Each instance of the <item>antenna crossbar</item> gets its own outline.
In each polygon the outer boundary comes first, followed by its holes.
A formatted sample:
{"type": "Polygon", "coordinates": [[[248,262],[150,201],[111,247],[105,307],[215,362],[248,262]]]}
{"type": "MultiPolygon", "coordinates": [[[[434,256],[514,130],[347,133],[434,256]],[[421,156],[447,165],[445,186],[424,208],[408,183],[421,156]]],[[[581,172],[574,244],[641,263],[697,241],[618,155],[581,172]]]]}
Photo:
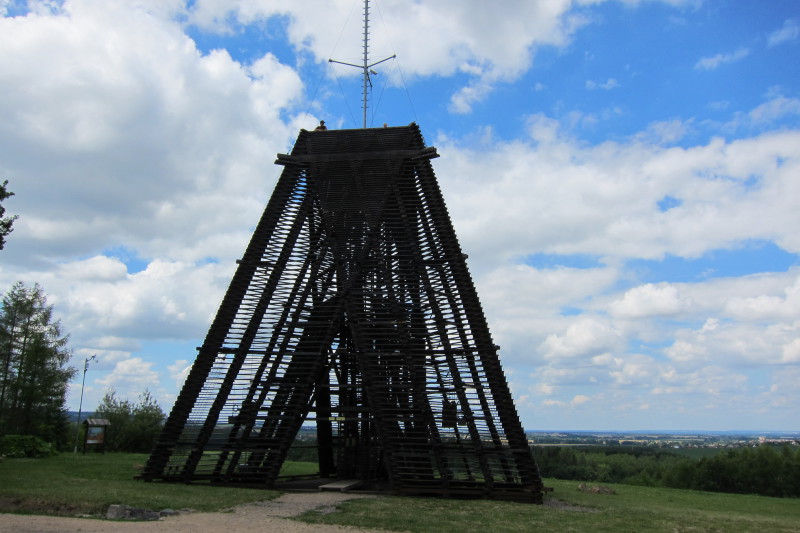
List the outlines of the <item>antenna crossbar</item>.
{"type": "Polygon", "coordinates": [[[369,63],[369,0],[364,0],[364,22],[363,45],[363,61],[361,65],[353,64],[330,59],[329,62],[362,69],[363,83],[363,90],[362,94],[363,100],[362,106],[363,114],[363,129],[367,128],[368,91],[372,86],[370,76],[371,68],[388,60],[396,58],[396,54],[381,60],[373,63],[369,63]]]}

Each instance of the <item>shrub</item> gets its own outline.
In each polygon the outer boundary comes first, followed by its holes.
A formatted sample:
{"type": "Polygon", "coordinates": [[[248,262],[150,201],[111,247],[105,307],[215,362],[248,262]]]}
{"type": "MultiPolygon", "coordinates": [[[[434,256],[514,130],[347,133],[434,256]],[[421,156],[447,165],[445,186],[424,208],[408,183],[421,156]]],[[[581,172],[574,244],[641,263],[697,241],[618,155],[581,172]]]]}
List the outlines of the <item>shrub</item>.
{"type": "Polygon", "coordinates": [[[107,419],[111,424],[106,435],[105,450],[114,452],[119,451],[138,453],[150,453],[162,429],[165,415],[148,390],[143,391],[136,404],[126,399],[122,400],[117,398],[115,392],[112,388],[105,395],[95,412],[95,417],[107,419]]]}
{"type": "Polygon", "coordinates": [[[51,456],[57,453],[54,446],[35,436],[29,435],[7,435],[0,438],[0,455],[10,458],[38,458],[51,456]]]}

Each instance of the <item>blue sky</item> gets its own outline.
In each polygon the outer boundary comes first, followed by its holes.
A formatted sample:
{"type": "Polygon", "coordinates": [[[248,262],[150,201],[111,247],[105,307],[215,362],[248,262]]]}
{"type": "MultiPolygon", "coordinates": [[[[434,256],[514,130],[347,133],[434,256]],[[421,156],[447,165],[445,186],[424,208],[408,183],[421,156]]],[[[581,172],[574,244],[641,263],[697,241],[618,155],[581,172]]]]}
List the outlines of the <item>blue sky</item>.
{"type": "MultiPolygon", "coordinates": [[[[800,211],[800,6],[795,1],[689,0],[507,1],[501,6],[477,0],[372,0],[371,61],[398,56],[375,67],[368,125],[417,123],[441,156],[433,163],[488,318],[526,429],[800,430],[800,211]]],[[[18,280],[42,283],[72,339],[75,366],[98,353],[88,373],[84,405],[94,406],[109,387],[133,399],[147,387],[169,408],[279,173],[274,154],[289,151],[300,128],[313,128],[321,118],[332,128],[361,127],[361,83],[358,70],[327,61],[361,62],[362,1],[152,0],[0,0],[0,175],[17,195],[4,205],[20,217],[0,257],[0,292],[18,280]]],[[[79,381],[71,389],[69,406],[78,407],[79,381]]]]}

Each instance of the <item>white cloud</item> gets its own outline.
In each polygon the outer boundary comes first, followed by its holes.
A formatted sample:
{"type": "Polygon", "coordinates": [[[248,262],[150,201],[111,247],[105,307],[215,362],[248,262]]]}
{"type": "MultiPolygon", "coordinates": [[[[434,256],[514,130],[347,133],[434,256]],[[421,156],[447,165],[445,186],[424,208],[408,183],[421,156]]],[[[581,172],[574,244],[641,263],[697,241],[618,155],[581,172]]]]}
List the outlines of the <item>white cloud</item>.
{"type": "MultiPolygon", "coordinates": [[[[517,0],[498,9],[492,4],[476,0],[433,2],[410,2],[394,0],[372,5],[371,13],[372,27],[369,46],[373,58],[382,58],[397,54],[406,74],[412,78],[423,76],[448,76],[458,73],[465,73],[471,80],[452,95],[450,109],[457,113],[468,113],[474,104],[484,99],[497,83],[515,79],[531,66],[536,49],[542,45],[565,46],[578,29],[588,23],[588,19],[574,10],[571,1],[528,2],[517,0]],[[507,16],[511,10],[516,16],[507,16]]],[[[190,21],[202,27],[219,31],[232,31],[231,22],[248,23],[273,17],[285,17],[289,38],[295,47],[312,55],[316,61],[326,62],[331,58],[356,64],[363,53],[359,39],[342,39],[341,35],[360,35],[363,18],[350,0],[289,2],[270,2],[199,0],[192,5],[190,21]]],[[[341,76],[355,75],[358,71],[342,67],[341,76]]]]}
{"type": "Polygon", "coordinates": [[[490,320],[495,341],[502,347],[504,362],[531,362],[539,352],[531,348],[539,345],[551,332],[564,329],[572,318],[561,316],[562,310],[591,306],[589,295],[605,291],[617,278],[618,272],[611,268],[603,268],[582,270],[562,268],[548,269],[537,269],[524,265],[501,266],[477,278],[476,283],[486,313],[490,320]]]}
{"type": "Polygon", "coordinates": [[[203,57],[177,24],[146,9],[133,9],[125,3],[78,0],[65,4],[63,13],[0,19],[0,42],[7,53],[0,55],[0,82],[5,88],[0,108],[0,139],[5,147],[0,170],[14,182],[20,219],[15,233],[34,256],[93,248],[104,241],[110,247],[123,240],[143,257],[157,256],[187,260],[199,260],[225,242],[240,250],[248,235],[241,228],[256,221],[269,189],[263,170],[271,167],[274,153],[285,149],[292,129],[281,120],[281,113],[292,105],[302,88],[296,73],[267,54],[250,66],[237,64],[222,50],[203,57]]]}
{"type": "Polygon", "coordinates": [[[547,396],[552,395],[556,388],[549,384],[543,383],[538,383],[531,387],[530,386],[530,391],[536,395],[547,396]]]}
{"type": "Polygon", "coordinates": [[[671,120],[669,121],[661,121],[650,123],[646,130],[637,135],[636,139],[646,144],[665,145],[671,144],[680,140],[691,130],[691,125],[692,121],[671,120]]]}
{"type": "Polygon", "coordinates": [[[790,409],[797,406],[800,401],[800,388],[796,387],[800,380],[800,366],[795,365],[790,367],[784,367],[773,374],[772,385],[764,394],[762,400],[770,406],[788,408],[790,409]]]}
{"type": "Polygon", "coordinates": [[[60,269],[60,275],[78,281],[105,281],[110,282],[125,279],[127,272],[127,267],[118,259],[112,257],[100,256],[94,256],[94,257],[65,264],[60,269]]]}
{"type": "Polygon", "coordinates": [[[619,81],[613,78],[610,78],[604,82],[600,82],[592,80],[586,80],[585,87],[589,90],[594,90],[598,89],[603,90],[609,90],[620,87],[619,81]]]}
{"type": "Polygon", "coordinates": [[[567,327],[562,335],[554,334],[548,336],[543,343],[542,348],[547,359],[574,358],[585,358],[611,351],[619,350],[622,346],[622,341],[619,332],[610,327],[606,324],[595,319],[581,317],[567,327]]]}
{"type": "Polygon", "coordinates": [[[737,318],[762,322],[778,320],[789,320],[800,315],[800,273],[793,283],[784,287],[777,287],[770,293],[762,293],[755,295],[750,295],[740,292],[726,302],[725,310],[729,315],[737,318]]]}
{"type": "Polygon", "coordinates": [[[695,410],[733,406],[719,405],[720,397],[726,397],[731,400],[739,401],[744,394],[749,381],[745,375],[733,372],[722,366],[708,365],[686,373],[672,372],[662,375],[661,384],[653,389],[653,395],[667,395],[673,398],[678,402],[695,410]],[[708,403],[704,405],[697,403],[698,398],[704,398],[708,403]]]}
{"type": "Polygon", "coordinates": [[[748,56],[750,52],[748,48],[739,48],[734,52],[726,54],[720,53],[713,56],[704,57],[697,61],[694,68],[698,70],[714,70],[722,65],[736,62],[748,56]]]}
{"type": "Polygon", "coordinates": [[[484,99],[492,90],[492,85],[486,79],[477,79],[470,84],[462,88],[452,96],[449,108],[450,111],[456,113],[468,113],[472,111],[472,106],[476,103],[484,99]]]}
{"type": "Polygon", "coordinates": [[[767,42],[770,47],[796,40],[800,37],[800,23],[795,19],[787,19],[781,28],[769,34],[767,42]]]}
{"type": "Polygon", "coordinates": [[[642,387],[656,379],[660,372],[659,365],[654,358],[636,354],[630,355],[625,358],[613,358],[613,366],[609,370],[610,374],[614,379],[616,384],[623,387],[634,386],[642,387]]]}
{"type": "Polygon", "coordinates": [[[681,297],[677,287],[669,284],[662,284],[656,285],[650,283],[628,290],[621,299],[614,301],[610,304],[610,310],[613,315],[623,318],[639,318],[651,316],[664,316],[675,315],[685,311],[692,305],[691,301],[681,297]]]}
{"type": "Polygon", "coordinates": [[[248,65],[238,64],[224,50],[202,55],[172,16],[182,10],[183,2],[73,0],[59,9],[0,20],[0,81],[5,91],[0,103],[0,173],[14,184],[16,222],[13,243],[5,250],[0,282],[7,287],[18,279],[42,283],[63,314],[63,322],[81,352],[97,350],[105,361],[120,361],[142,347],[132,340],[200,336],[210,319],[270,191],[275,152],[284,151],[297,125],[281,120],[303,91],[298,75],[267,52],[248,65]],[[125,264],[107,251],[122,245],[148,268],[131,274],[125,264]],[[116,346],[106,346],[103,339],[120,339],[116,346]]]}
{"type": "Polygon", "coordinates": [[[800,363],[800,336],[791,340],[782,347],[781,354],[781,363],[796,364],[800,363]]]}
{"type": "Polygon", "coordinates": [[[608,258],[640,257],[659,260],[666,254],[694,258],[709,250],[728,248],[747,240],[772,240],[789,252],[800,251],[800,236],[787,229],[800,225],[800,216],[792,199],[800,196],[800,184],[793,178],[800,170],[800,132],[790,130],[730,141],[715,139],[704,145],[671,148],[645,142],[620,143],[610,142],[587,147],[569,139],[553,118],[537,117],[532,128],[532,142],[517,141],[470,148],[455,145],[445,138],[436,143],[444,157],[437,161],[437,172],[465,249],[478,260],[499,263],[535,252],[562,254],[594,254],[608,258]],[[662,213],[656,204],[666,196],[683,199],[681,205],[662,213]],[[748,186],[757,177],[759,187],[748,186]],[[771,213],[769,217],[761,216],[765,208],[771,213]]]}
{"type": "Polygon", "coordinates": [[[749,114],[750,119],[755,123],[768,123],[787,116],[800,115],[800,99],[794,98],[787,98],[782,96],[778,96],[752,110],[749,114]]]}
{"type": "Polygon", "coordinates": [[[135,398],[147,388],[153,388],[153,384],[158,382],[159,374],[152,369],[154,363],[145,361],[138,357],[134,357],[117,363],[112,371],[101,378],[96,379],[95,382],[107,387],[116,389],[120,398],[135,398]]]}
{"type": "MultiPolygon", "coordinates": [[[[664,352],[673,362],[682,366],[689,364],[693,366],[703,365],[708,361],[709,353],[706,347],[701,345],[683,340],[678,340],[664,352]]],[[[703,340],[701,336],[700,340],[703,340]]]]}
{"type": "Polygon", "coordinates": [[[684,329],[676,332],[676,340],[664,353],[681,369],[692,369],[699,368],[711,363],[724,361],[730,367],[768,366],[795,363],[794,342],[800,334],[800,323],[794,322],[777,323],[766,326],[756,323],[725,320],[718,323],[717,327],[710,329],[705,326],[697,329],[684,329]]]}
{"type": "Polygon", "coordinates": [[[738,248],[750,240],[774,242],[791,253],[800,252],[800,244],[793,230],[800,222],[793,198],[800,196],[795,177],[800,170],[800,135],[791,129],[732,140],[714,139],[704,144],[682,147],[665,146],[689,127],[678,120],[666,127],[677,135],[634,135],[629,142],[608,142],[590,147],[571,138],[560,121],[541,114],[531,119],[531,139],[506,142],[488,139],[472,147],[442,137],[435,143],[443,157],[436,161],[436,170],[477,285],[505,365],[527,368],[532,381],[528,393],[546,397],[544,408],[567,408],[576,393],[591,397],[600,391],[618,391],[620,399],[603,403],[638,412],[644,404],[653,415],[669,420],[677,415],[661,408],[664,400],[650,396],[692,395],[680,401],[687,414],[695,412],[700,398],[741,394],[713,377],[711,369],[752,391],[757,383],[743,382],[744,368],[792,364],[797,271],[758,274],[753,276],[699,279],[691,283],[631,283],[623,266],[628,257],[659,260],[668,255],[696,259],[713,250],[738,248]],[[532,253],[597,256],[599,267],[538,269],[519,263],[532,253]],[[657,204],[666,196],[680,199],[680,204],[662,213],[657,204]],[[641,344],[646,353],[637,354],[632,347],[641,344]]]}
{"type": "Polygon", "coordinates": [[[587,396],[583,395],[577,395],[572,398],[572,399],[570,403],[571,406],[576,407],[584,404],[591,401],[591,400],[592,399],[587,396]]]}
{"type": "MultiPolygon", "coordinates": [[[[266,52],[249,64],[236,63],[224,50],[202,55],[174,17],[183,10],[184,2],[72,0],[53,10],[42,3],[32,6],[32,14],[0,20],[0,82],[5,89],[0,104],[0,173],[14,184],[15,239],[4,251],[0,282],[5,287],[18,280],[42,283],[72,339],[76,361],[97,353],[99,361],[90,368],[85,401],[91,406],[103,387],[115,386],[122,397],[135,398],[147,386],[164,402],[172,400],[170,392],[162,390],[153,355],[138,357],[147,342],[201,337],[215,311],[235,265],[264,206],[275,176],[274,153],[285,151],[300,123],[291,116],[304,88],[296,72],[266,52]],[[132,272],[112,251],[122,245],[145,269],[132,272]]],[[[71,397],[76,399],[81,382],[72,387],[71,397]]]]}
{"type": "Polygon", "coordinates": [[[201,336],[204,328],[210,321],[222,296],[224,286],[231,274],[231,269],[212,264],[201,266],[190,264],[154,260],[144,271],[113,280],[98,279],[87,281],[81,279],[39,276],[48,281],[48,285],[64,295],[65,301],[61,306],[69,315],[68,324],[75,335],[87,338],[97,327],[114,336],[152,339],[194,336],[201,336]],[[70,283],[68,287],[63,286],[64,281],[70,283]]]}
{"type": "Polygon", "coordinates": [[[182,359],[175,361],[172,365],[168,366],[168,371],[170,376],[174,381],[176,387],[179,388],[183,385],[192,367],[192,362],[182,359]]]}

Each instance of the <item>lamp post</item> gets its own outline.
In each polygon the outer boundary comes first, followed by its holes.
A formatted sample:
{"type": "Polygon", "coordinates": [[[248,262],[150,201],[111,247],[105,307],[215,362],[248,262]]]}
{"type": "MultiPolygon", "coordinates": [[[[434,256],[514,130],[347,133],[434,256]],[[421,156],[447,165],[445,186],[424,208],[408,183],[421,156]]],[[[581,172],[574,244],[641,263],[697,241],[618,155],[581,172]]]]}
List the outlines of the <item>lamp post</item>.
{"type": "Polygon", "coordinates": [[[75,444],[74,453],[77,453],[78,448],[78,444],[80,432],[80,420],[82,413],[82,403],[85,384],[85,378],[88,367],[90,361],[96,359],[96,354],[87,359],[86,357],[83,372],[83,377],[79,407],[79,411],[77,420],[77,424],[75,444]]]}

